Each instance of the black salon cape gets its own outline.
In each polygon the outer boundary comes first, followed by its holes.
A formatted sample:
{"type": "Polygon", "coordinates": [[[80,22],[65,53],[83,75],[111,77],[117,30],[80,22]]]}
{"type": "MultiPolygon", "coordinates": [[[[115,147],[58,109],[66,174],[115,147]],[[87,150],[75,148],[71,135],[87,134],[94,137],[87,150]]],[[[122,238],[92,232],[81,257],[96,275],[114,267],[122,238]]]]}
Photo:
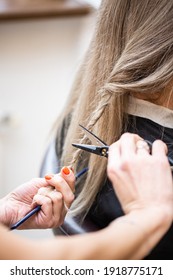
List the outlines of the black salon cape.
{"type": "MultiPolygon", "coordinates": [[[[123,215],[123,211],[122,210],[119,202],[109,181],[108,180],[97,196],[96,200],[89,212],[90,219],[101,228],[106,227],[110,222],[119,217],[123,215]]],[[[152,142],[157,139],[162,139],[168,146],[168,155],[173,159],[173,129],[171,128],[164,127],[147,118],[129,115],[128,127],[127,131],[133,133],[140,135],[143,139],[148,140],[152,142]]],[[[161,240],[158,244],[145,259],[173,260],[173,225],[171,227],[164,237],[161,240]]]]}

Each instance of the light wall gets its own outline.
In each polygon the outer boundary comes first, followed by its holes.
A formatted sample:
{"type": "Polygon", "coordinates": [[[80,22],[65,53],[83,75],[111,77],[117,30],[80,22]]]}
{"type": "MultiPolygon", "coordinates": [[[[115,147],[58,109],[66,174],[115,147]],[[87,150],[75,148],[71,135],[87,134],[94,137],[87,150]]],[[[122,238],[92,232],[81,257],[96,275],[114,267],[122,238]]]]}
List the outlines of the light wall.
{"type": "MultiPolygon", "coordinates": [[[[95,20],[95,15],[88,16],[65,18],[29,20],[21,20],[0,22],[0,36],[1,40],[0,47],[0,118],[2,122],[0,122],[0,195],[2,196],[20,184],[34,177],[38,176],[41,162],[44,152],[50,139],[50,130],[55,120],[62,109],[67,97],[77,69],[81,61],[81,59],[90,41],[95,20]]],[[[21,234],[32,237],[45,237],[52,233],[48,230],[46,231],[20,231],[21,234]]]]}

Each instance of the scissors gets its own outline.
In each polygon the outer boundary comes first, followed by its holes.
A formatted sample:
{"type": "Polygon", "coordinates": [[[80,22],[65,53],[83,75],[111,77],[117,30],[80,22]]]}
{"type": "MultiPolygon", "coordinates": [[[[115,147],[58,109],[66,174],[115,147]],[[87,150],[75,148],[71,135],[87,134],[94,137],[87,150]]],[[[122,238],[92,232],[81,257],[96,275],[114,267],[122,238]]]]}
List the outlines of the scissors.
{"type": "Polygon", "coordinates": [[[84,150],[88,152],[93,153],[100,156],[107,157],[108,157],[108,153],[109,147],[106,143],[99,138],[93,133],[87,129],[83,126],[79,124],[79,125],[85,132],[85,133],[90,140],[92,144],[93,145],[81,144],[72,143],[72,147],[73,146],[80,149],[84,150]]]}
{"type": "MultiPolygon", "coordinates": [[[[90,153],[93,153],[99,156],[108,157],[109,147],[106,143],[99,138],[92,132],[87,129],[83,126],[79,124],[79,125],[85,132],[85,133],[89,139],[91,141],[92,145],[84,144],[80,144],[72,143],[72,147],[73,146],[77,148],[81,149],[90,153]]],[[[170,166],[170,167],[173,172],[173,158],[172,160],[169,156],[168,159],[170,166]]],[[[150,141],[146,140],[145,140],[149,146],[151,152],[152,147],[152,143],[150,141]]]]}

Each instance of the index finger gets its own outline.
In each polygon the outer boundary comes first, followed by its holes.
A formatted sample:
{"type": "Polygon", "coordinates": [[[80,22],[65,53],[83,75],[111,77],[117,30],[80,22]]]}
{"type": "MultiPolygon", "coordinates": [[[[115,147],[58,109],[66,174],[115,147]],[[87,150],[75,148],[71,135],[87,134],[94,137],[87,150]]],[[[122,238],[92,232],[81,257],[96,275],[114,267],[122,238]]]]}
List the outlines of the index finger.
{"type": "Polygon", "coordinates": [[[61,173],[62,178],[63,177],[70,187],[73,193],[74,193],[75,189],[75,181],[76,179],[74,173],[69,167],[65,166],[61,169],[60,175],[61,173]]]}
{"type": "Polygon", "coordinates": [[[49,184],[54,187],[55,187],[56,190],[62,194],[64,201],[68,208],[69,206],[70,208],[72,201],[73,203],[74,198],[74,194],[73,193],[75,181],[75,177],[71,169],[69,174],[62,174],[63,172],[60,173],[55,175],[51,175],[49,179],[49,176],[45,176],[45,179],[48,180],[49,184]]]}
{"type": "Polygon", "coordinates": [[[139,140],[143,140],[142,139],[139,135],[126,132],[126,133],[123,134],[120,139],[120,147],[121,155],[124,159],[128,159],[135,155],[136,153],[136,145],[139,140]]]}

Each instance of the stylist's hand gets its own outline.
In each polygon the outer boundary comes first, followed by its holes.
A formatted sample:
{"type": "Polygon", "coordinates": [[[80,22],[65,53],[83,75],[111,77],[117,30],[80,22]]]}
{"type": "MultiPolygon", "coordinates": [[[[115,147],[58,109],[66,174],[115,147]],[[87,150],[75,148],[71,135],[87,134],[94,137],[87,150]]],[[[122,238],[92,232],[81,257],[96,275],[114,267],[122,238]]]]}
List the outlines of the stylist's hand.
{"type": "Polygon", "coordinates": [[[138,210],[147,209],[147,211],[155,211],[164,215],[165,219],[168,219],[168,223],[172,223],[173,211],[173,184],[171,172],[167,157],[167,147],[162,141],[158,140],[153,143],[151,155],[146,142],[143,141],[139,136],[128,133],[122,135],[119,141],[111,145],[109,151],[108,166],[107,170],[108,176],[112,182],[113,186],[122,206],[123,209],[126,214],[138,210]]]}
{"type": "Polygon", "coordinates": [[[3,198],[0,203],[0,221],[9,227],[14,224],[22,218],[37,205],[41,205],[41,210],[31,217],[20,226],[19,229],[38,228],[53,228],[58,226],[62,224],[65,216],[74,199],[74,188],[75,178],[74,174],[70,168],[64,167],[59,174],[53,175],[48,175],[43,178],[37,178],[30,181],[20,186],[3,198]]]}

